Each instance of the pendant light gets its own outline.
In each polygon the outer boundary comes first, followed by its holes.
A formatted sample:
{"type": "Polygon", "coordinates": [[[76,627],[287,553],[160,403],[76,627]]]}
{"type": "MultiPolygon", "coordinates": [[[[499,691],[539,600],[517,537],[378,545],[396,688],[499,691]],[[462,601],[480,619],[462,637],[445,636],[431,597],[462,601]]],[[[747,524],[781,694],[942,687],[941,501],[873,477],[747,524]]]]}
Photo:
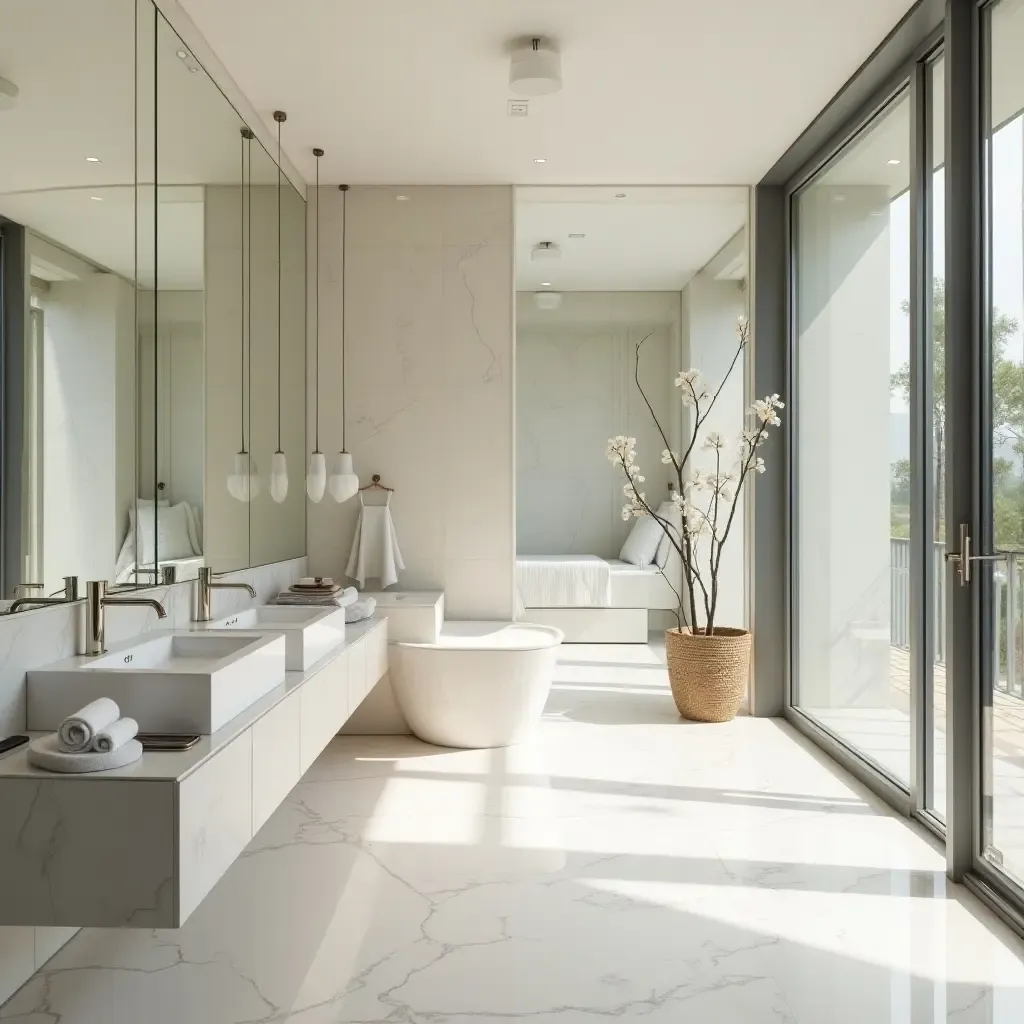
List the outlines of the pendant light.
{"type": "Polygon", "coordinates": [[[342,450],[337,454],[328,484],[331,495],[339,503],[346,501],[355,495],[359,488],[359,481],[353,470],[352,456],[346,451],[346,401],[347,379],[345,363],[346,341],[347,297],[345,286],[347,276],[346,271],[347,247],[347,197],[348,185],[341,185],[343,200],[342,267],[342,311],[341,354],[342,384],[341,392],[342,450]]]}
{"type": "Polygon", "coordinates": [[[288,116],[285,111],[275,111],[273,116],[277,124],[277,250],[277,337],[278,359],[278,399],[277,403],[278,421],[277,448],[272,457],[270,481],[270,491],[272,499],[277,503],[281,503],[286,499],[288,492],[288,475],[286,457],[282,449],[281,434],[282,405],[281,400],[282,380],[282,215],[281,126],[288,116]]]}
{"type": "MultiPolygon", "coordinates": [[[[246,294],[247,246],[251,257],[251,209],[247,213],[246,190],[246,156],[251,170],[251,144],[254,134],[247,126],[240,129],[241,143],[240,188],[241,205],[240,210],[241,241],[240,310],[241,329],[240,334],[240,450],[234,455],[232,470],[227,479],[227,488],[231,496],[242,503],[249,503],[259,492],[258,474],[254,479],[255,466],[245,445],[245,417],[247,388],[246,373],[246,294]]],[[[251,207],[251,194],[248,201],[251,207]]]]}
{"type": "Polygon", "coordinates": [[[325,492],[327,479],[325,458],[319,447],[319,305],[320,281],[319,277],[320,181],[319,162],[325,151],[320,148],[314,148],[313,153],[316,160],[316,181],[315,256],[314,263],[315,287],[315,446],[310,456],[306,482],[307,497],[314,503],[319,503],[325,492]]]}

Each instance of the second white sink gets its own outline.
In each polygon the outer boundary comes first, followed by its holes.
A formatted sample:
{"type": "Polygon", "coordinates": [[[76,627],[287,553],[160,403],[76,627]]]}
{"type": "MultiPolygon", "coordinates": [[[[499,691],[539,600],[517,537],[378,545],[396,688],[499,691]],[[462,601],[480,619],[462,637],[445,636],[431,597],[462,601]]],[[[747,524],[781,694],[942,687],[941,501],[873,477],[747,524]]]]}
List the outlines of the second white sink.
{"type": "Polygon", "coordinates": [[[286,666],[289,671],[306,671],[316,662],[345,641],[345,609],[336,607],[314,607],[267,605],[243,610],[202,625],[207,630],[238,630],[249,631],[264,630],[283,633],[286,640],[286,666]]]}
{"type": "Polygon", "coordinates": [[[55,730],[63,719],[99,697],[110,697],[119,705],[122,715],[137,719],[141,731],[209,734],[220,728],[285,680],[285,637],[250,632],[244,633],[160,632],[122,645],[99,657],[78,656],[28,673],[28,729],[55,730]]]}

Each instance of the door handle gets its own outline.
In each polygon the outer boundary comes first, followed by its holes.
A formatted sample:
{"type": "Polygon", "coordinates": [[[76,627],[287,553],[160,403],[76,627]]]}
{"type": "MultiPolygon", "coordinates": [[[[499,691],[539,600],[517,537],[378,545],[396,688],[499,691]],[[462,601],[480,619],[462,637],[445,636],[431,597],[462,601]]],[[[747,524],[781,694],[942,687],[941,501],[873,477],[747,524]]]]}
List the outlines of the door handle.
{"type": "Polygon", "coordinates": [[[964,523],[960,524],[960,552],[947,552],[944,556],[945,561],[955,565],[959,576],[961,586],[968,586],[971,581],[971,563],[981,561],[997,561],[1007,559],[1008,552],[999,552],[976,555],[971,553],[972,544],[969,524],[964,523]]]}

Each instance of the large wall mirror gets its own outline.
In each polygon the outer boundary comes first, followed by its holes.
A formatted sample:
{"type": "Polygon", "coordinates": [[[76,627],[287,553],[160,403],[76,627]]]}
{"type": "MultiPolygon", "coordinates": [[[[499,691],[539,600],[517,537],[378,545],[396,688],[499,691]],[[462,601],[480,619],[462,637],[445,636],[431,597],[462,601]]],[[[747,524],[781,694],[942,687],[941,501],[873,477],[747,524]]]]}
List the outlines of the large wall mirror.
{"type": "Polygon", "coordinates": [[[226,572],[305,554],[305,499],[302,476],[305,445],[305,201],[151,0],[6,0],[0,10],[0,221],[3,267],[3,446],[2,571],[4,598],[19,584],[40,584],[45,594],[58,590],[68,575],[134,586],[194,577],[202,564],[226,572]],[[271,456],[280,447],[288,456],[292,479],[285,501],[273,501],[268,485],[271,456]]]}

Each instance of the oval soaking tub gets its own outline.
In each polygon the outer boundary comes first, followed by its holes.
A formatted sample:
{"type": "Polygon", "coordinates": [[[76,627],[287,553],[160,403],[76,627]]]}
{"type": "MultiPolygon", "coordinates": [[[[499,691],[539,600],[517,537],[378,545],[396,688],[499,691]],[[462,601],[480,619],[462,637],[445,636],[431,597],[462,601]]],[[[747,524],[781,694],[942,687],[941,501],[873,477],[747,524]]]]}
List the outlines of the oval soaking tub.
{"type": "Polygon", "coordinates": [[[445,621],[437,641],[430,643],[399,642],[392,645],[390,673],[394,694],[413,732],[422,740],[438,745],[461,748],[486,748],[513,745],[530,737],[540,717],[550,691],[557,649],[564,636],[559,630],[548,626],[488,621],[445,621]]]}

